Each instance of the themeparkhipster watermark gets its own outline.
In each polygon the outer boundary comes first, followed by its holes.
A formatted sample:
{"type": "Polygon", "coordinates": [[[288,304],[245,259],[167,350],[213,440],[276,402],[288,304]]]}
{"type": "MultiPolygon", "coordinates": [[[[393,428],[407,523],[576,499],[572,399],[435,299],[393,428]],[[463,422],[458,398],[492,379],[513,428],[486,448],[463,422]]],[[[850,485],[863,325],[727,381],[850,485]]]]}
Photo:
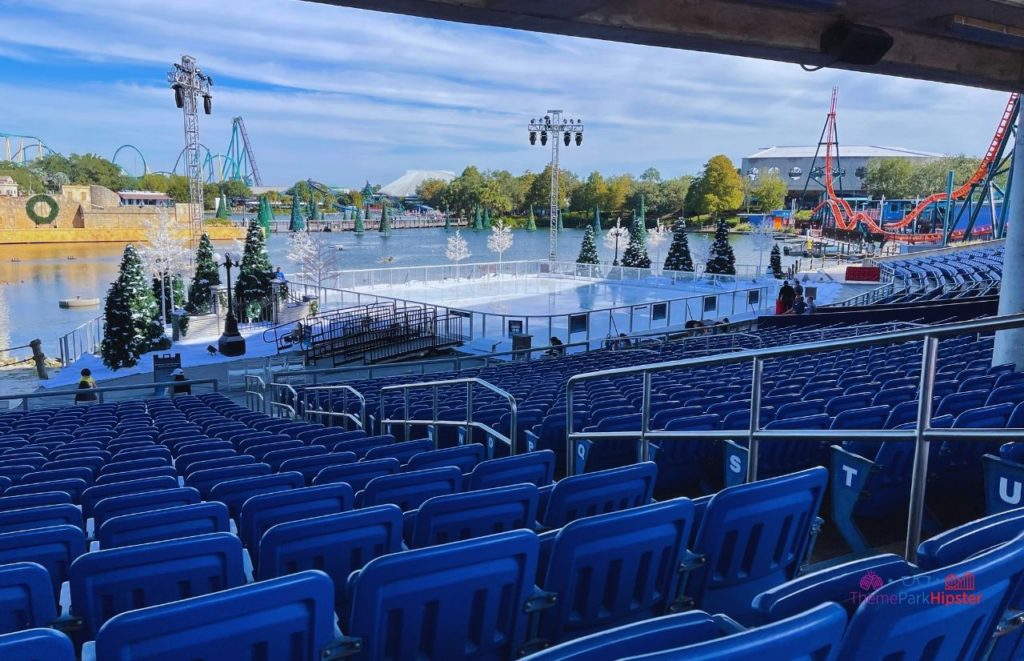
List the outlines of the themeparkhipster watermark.
{"type": "MultiPolygon", "coordinates": [[[[853,604],[869,603],[875,605],[932,605],[941,606],[964,605],[976,605],[981,603],[982,594],[975,589],[975,577],[970,571],[960,575],[953,573],[946,576],[942,587],[924,592],[911,592],[903,591],[882,593],[878,590],[885,585],[885,581],[877,573],[869,570],[859,581],[860,590],[850,592],[853,604]]],[[[898,580],[905,586],[910,587],[925,578],[917,576],[907,576],[898,580]]]]}

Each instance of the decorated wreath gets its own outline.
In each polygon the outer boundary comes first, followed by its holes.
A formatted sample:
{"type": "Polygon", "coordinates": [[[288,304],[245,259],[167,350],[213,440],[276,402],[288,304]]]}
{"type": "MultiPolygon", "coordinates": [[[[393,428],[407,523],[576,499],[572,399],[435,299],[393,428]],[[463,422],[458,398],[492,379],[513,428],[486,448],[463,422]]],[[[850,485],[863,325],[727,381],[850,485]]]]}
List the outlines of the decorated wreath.
{"type": "Polygon", "coordinates": [[[26,210],[27,214],[32,221],[38,225],[52,223],[57,217],[59,210],[58,204],[54,198],[45,194],[37,194],[30,198],[26,203],[26,210]],[[41,215],[36,211],[36,206],[41,203],[45,204],[48,209],[47,214],[41,215]]]}

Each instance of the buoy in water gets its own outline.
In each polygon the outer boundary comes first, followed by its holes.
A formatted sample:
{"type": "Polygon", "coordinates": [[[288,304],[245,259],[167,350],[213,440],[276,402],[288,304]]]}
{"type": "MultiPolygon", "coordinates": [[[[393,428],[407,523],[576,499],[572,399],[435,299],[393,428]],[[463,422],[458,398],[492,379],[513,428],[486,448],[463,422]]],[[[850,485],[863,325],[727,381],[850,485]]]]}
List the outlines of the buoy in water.
{"type": "Polygon", "coordinates": [[[82,298],[78,296],[72,299],[59,299],[59,307],[63,309],[92,307],[99,306],[100,302],[100,298],[82,298]]]}

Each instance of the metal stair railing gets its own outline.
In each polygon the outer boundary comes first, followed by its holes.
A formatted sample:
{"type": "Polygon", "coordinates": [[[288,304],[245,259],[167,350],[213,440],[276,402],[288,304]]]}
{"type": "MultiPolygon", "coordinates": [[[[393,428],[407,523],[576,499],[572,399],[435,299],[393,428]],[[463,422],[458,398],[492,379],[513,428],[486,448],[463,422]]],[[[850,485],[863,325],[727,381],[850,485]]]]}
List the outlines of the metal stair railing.
{"type": "Polygon", "coordinates": [[[267,413],[267,403],[265,395],[266,391],[266,384],[261,376],[245,374],[244,378],[245,382],[245,395],[246,407],[251,410],[256,412],[267,413]]]}
{"type": "Polygon", "coordinates": [[[985,333],[1024,327],[1024,313],[839,340],[830,340],[598,371],[571,376],[566,383],[566,411],[573,411],[574,387],[584,381],[640,375],[643,383],[641,429],[628,431],[583,432],[574,430],[573,416],[567,416],[566,429],[567,470],[573,475],[576,462],[574,446],[579,439],[597,442],[604,440],[640,439],[638,461],[650,460],[650,441],[681,439],[746,440],[749,453],[746,478],[748,482],[756,481],[758,474],[758,451],[760,441],[775,439],[813,442],[857,440],[913,442],[915,446],[913,463],[905,556],[908,561],[915,562],[922,529],[929,450],[931,442],[948,440],[997,441],[1024,440],[1024,429],[944,429],[931,427],[933,386],[936,379],[939,338],[985,333]],[[780,357],[830,352],[839,349],[901,343],[922,340],[922,360],[916,428],[905,430],[762,430],[760,424],[763,367],[766,361],[780,357]],[[749,430],[657,431],[650,429],[650,407],[653,373],[694,367],[729,364],[744,361],[752,362],[751,418],[749,430]]]}
{"type": "Polygon", "coordinates": [[[343,384],[336,385],[312,386],[304,388],[301,395],[302,408],[300,413],[306,420],[332,426],[335,420],[350,420],[360,429],[366,429],[366,403],[364,395],[351,386],[343,384]],[[359,405],[359,415],[349,412],[349,394],[354,396],[359,405]],[[336,392],[341,392],[343,396],[340,411],[335,406],[335,398],[331,395],[336,392]],[[320,393],[327,393],[326,401],[327,406],[325,410],[320,393]]]}
{"type": "Polygon", "coordinates": [[[517,404],[515,398],[508,392],[483,379],[472,377],[387,386],[380,389],[380,407],[384,416],[381,420],[381,428],[385,429],[388,424],[403,424],[406,439],[408,439],[411,425],[432,425],[435,449],[438,441],[438,428],[442,426],[460,427],[465,429],[466,438],[470,439],[472,428],[480,429],[492,437],[510,446],[510,456],[515,454],[515,442],[517,427],[517,404]],[[473,385],[481,386],[505,399],[509,404],[510,420],[508,437],[484,423],[473,420],[473,385]],[[454,421],[438,419],[438,387],[462,385],[466,385],[466,419],[454,421]],[[430,420],[412,418],[409,409],[410,404],[409,393],[412,389],[430,388],[432,392],[432,414],[430,420]],[[385,394],[389,392],[401,392],[403,397],[403,418],[387,418],[384,407],[385,394]]]}

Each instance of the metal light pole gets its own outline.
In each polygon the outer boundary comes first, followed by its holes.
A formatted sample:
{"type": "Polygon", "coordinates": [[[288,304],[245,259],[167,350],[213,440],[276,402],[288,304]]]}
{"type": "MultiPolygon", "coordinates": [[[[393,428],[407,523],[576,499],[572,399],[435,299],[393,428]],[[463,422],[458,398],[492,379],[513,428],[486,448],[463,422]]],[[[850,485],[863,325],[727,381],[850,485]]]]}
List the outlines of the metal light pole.
{"type": "Polygon", "coordinates": [[[227,296],[227,312],[225,317],[224,330],[218,340],[218,349],[221,354],[227,356],[237,356],[244,355],[246,351],[246,343],[244,337],[239,333],[237,320],[234,314],[234,307],[232,298],[231,279],[231,268],[241,264],[234,262],[230,253],[226,253],[223,265],[226,270],[227,296]]]}
{"type": "Polygon", "coordinates": [[[581,145],[584,127],[581,120],[573,120],[563,121],[561,110],[547,110],[548,114],[539,120],[532,119],[528,126],[530,145],[536,144],[539,133],[541,145],[546,146],[551,133],[552,151],[550,171],[551,180],[550,185],[549,215],[550,225],[549,260],[556,261],[559,208],[558,182],[559,164],[559,138],[561,134],[565,146],[568,147],[574,138],[577,146],[581,145]]]}
{"type": "Polygon", "coordinates": [[[211,88],[213,84],[212,78],[203,73],[192,56],[183,55],[180,64],[176,63],[167,74],[167,79],[174,92],[176,107],[183,109],[185,140],[184,148],[186,175],[189,179],[190,225],[190,253],[194,251],[203,232],[203,185],[199,149],[199,134],[197,105],[199,96],[203,97],[204,114],[210,115],[212,108],[211,88]]]}

